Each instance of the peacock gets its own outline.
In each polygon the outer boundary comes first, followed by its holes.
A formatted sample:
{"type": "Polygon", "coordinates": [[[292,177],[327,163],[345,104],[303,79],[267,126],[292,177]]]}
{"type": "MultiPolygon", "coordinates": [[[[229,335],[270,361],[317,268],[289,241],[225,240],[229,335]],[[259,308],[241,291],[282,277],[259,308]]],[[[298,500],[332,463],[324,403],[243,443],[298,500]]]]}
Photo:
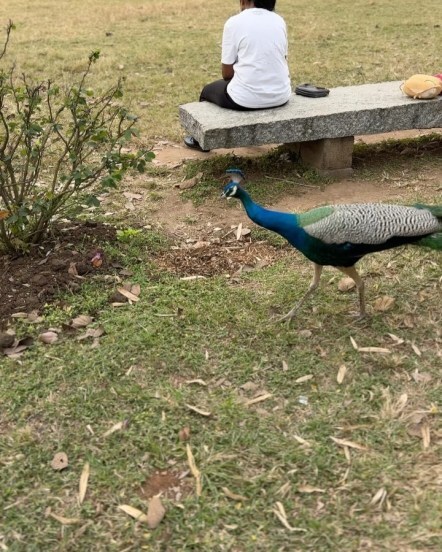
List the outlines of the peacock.
{"type": "Polygon", "coordinates": [[[228,198],[235,197],[241,201],[250,219],[257,224],[282,236],[314,264],[314,274],[313,279],[307,291],[301,299],[280,321],[291,321],[309,296],[318,288],[322,271],[324,266],[332,266],[351,278],[355,282],[359,295],[359,318],[365,318],[366,312],[364,282],[355,267],[356,263],[367,254],[409,244],[423,246],[442,251],[442,205],[433,206],[421,204],[411,206],[375,203],[340,204],[318,207],[304,213],[289,213],[269,210],[254,202],[250,196],[240,185],[245,178],[240,169],[230,169],[226,171],[230,181],[226,184],[222,196],[228,198]]]}

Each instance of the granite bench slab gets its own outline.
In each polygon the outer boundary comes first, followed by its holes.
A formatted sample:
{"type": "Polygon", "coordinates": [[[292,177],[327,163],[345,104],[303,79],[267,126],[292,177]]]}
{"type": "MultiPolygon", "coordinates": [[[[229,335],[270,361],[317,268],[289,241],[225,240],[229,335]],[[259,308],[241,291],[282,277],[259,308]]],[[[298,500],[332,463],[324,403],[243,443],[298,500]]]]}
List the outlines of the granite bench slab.
{"type": "Polygon", "coordinates": [[[403,94],[400,87],[402,81],[386,82],[333,88],[327,97],[311,98],[293,94],[288,103],[281,108],[243,112],[227,110],[207,102],[195,102],[181,105],[179,109],[180,121],[186,132],[197,140],[203,149],[229,148],[270,144],[300,144],[300,151],[303,161],[325,173],[331,174],[336,173],[345,174],[350,171],[354,136],[358,135],[382,133],[401,130],[438,128],[442,127],[442,96],[431,100],[415,100],[403,94]]]}

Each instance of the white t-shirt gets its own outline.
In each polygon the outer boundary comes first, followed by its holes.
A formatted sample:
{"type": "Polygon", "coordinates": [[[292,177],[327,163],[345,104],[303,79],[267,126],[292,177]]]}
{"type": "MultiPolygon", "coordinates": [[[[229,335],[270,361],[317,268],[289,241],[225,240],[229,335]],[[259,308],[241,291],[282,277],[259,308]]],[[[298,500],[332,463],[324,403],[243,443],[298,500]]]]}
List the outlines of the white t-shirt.
{"type": "Polygon", "coordinates": [[[244,107],[255,108],[262,108],[275,107],[283,104],[290,98],[291,90],[289,71],[286,59],[288,48],[286,25],[282,17],[275,13],[265,9],[257,8],[249,8],[228,19],[224,26],[221,63],[229,65],[234,64],[234,76],[228,85],[227,90],[231,98],[238,104],[244,107]]]}

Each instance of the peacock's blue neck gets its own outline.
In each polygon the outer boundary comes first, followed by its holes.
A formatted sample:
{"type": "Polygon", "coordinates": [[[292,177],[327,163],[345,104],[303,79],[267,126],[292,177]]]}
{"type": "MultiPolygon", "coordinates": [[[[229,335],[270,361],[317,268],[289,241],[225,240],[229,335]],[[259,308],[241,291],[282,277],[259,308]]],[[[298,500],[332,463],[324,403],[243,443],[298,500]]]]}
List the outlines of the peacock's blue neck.
{"type": "Polygon", "coordinates": [[[296,229],[299,229],[298,222],[298,218],[296,214],[279,212],[266,209],[253,201],[246,191],[239,189],[237,193],[237,196],[241,201],[250,219],[257,224],[265,228],[276,232],[287,239],[292,243],[296,240],[296,229]]]}

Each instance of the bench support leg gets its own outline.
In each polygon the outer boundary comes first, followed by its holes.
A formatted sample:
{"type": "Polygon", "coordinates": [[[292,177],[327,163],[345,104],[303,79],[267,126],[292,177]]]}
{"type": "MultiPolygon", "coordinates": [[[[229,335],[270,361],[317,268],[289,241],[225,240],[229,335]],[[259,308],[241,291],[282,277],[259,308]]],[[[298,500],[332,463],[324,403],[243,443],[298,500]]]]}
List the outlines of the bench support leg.
{"type": "Polygon", "coordinates": [[[290,149],[295,149],[299,155],[300,159],[305,165],[316,169],[321,175],[334,178],[344,178],[352,175],[352,157],[354,141],[354,136],[330,139],[323,139],[295,144],[290,144],[290,149]]]}

